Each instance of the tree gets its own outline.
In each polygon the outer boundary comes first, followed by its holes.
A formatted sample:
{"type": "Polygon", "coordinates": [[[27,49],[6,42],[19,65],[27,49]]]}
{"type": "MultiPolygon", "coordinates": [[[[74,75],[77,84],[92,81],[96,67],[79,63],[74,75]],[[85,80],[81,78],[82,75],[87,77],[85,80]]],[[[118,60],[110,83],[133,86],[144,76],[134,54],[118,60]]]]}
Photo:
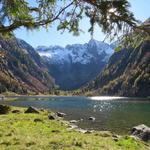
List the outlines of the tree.
{"type": "Polygon", "coordinates": [[[148,29],[138,25],[139,22],[135,19],[133,13],[129,9],[130,5],[128,0],[67,0],[69,1],[63,0],[35,0],[31,1],[27,0],[0,0],[0,34],[9,34],[14,30],[22,26],[28,29],[35,29],[41,26],[48,27],[54,22],[59,21],[58,30],[63,30],[67,29],[74,34],[77,35],[81,32],[79,25],[80,20],[87,16],[90,20],[91,25],[89,31],[93,35],[95,23],[101,27],[103,32],[112,39],[116,36],[121,32],[125,34],[130,32],[138,28],[139,29],[144,31],[148,29]]]}

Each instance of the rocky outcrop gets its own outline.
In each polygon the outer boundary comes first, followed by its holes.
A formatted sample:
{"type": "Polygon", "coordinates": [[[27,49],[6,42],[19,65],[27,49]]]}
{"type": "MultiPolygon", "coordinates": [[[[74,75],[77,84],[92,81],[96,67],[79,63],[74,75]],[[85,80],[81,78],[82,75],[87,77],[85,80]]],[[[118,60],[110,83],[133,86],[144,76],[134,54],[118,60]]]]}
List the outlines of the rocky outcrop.
{"type": "Polygon", "coordinates": [[[74,124],[78,122],[77,120],[70,120],[69,122],[72,124],[74,124]]]}
{"type": "Polygon", "coordinates": [[[11,113],[18,113],[16,114],[21,113],[21,111],[16,109],[11,111],[13,112],[11,113]]]}
{"type": "Polygon", "coordinates": [[[55,115],[49,114],[48,117],[49,120],[54,120],[58,118],[55,116],[55,115]]]}
{"type": "Polygon", "coordinates": [[[37,108],[30,106],[32,107],[30,107],[24,112],[27,113],[39,113],[39,110],[37,108]]]}
{"type": "Polygon", "coordinates": [[[62,117],[66,116],[66,114],[61,112],[57,112],[56,114],[58,117],[62,117]]]}
{"type": "Polygon", "coordinates": [[[143,124],[136,126],[132,128],[131,133],[132,135],[141,139],[144,141],[146,141],[150,140],[150,128],[147,126],[143,124]]]}

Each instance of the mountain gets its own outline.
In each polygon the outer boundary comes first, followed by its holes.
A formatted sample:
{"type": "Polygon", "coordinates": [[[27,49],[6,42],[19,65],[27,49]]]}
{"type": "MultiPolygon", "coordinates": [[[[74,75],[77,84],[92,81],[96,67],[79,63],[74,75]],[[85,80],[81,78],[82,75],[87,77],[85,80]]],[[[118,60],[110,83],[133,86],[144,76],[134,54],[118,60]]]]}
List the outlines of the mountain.
{"type": "Polygon", "coordinates": [[[39,55],[34,49],[34,48],[24,41],[13,37],[11,39],[5,38],[1,35],[0,36],[0,54],[4,57],[0,57],[0,92],[10,91],[21,94],[25,94],[31,92],[37,93],[39,92],[43,93],[44,92],[50,91],[54,86],[54,81],[52,77],[48,74],[48,71],[45,64],[43,60],[39,55]]]}
{"type": "Polygon", "coordinates": [[[104,70],[96,77],[96,79],[91,82],[84,88],[81,90],[89,91],[93,91],[89,93],[92,95],[110,95],[131,96],[142,96],[140,97],[150,96],[150,40],[147,40],[136,48],[133,48],[123,49],[119,52],[115,52],[110,58],[108,63],[104,70]]]}
{"type": "Polygon", "coordinates": [[[78,88],[85,84],[97,76],[105,66],[113,52],[113,50],[109,44],[92,39],[87,43],[83,44],[79,44],[67,45],[66,47],[54,46],[47,47],[43,46],[38,46],[36,49],[40,56],[44,58],[48,65],[49,71],[52,76],[55,80],[57,85],[59,85],[60,89],[66,90],[70,90],[78,88]]]}

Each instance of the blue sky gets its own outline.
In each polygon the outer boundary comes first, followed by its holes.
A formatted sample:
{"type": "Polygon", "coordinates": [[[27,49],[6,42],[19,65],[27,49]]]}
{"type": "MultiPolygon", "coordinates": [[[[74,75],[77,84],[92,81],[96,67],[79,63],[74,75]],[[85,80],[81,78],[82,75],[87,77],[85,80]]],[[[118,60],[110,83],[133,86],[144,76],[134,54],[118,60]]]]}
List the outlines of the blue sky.
{"type": "MultiPolygon", "coordinates": [[[[20,38],[24,40],[30,44],[34,47],[36,47],[39,45],[43,45],[47,46],[54,45],[59,45],[64,46],[68,44],[81,43],[85,43],[89,41],[91,37],[89,33],[87,31],[89,27],[89,23],[87,19],[84,19],[81,23],[81,27],[84,31],[84,33],[81,33],[80,36],[74,36],[71,34],[67,32],[64,32],[62,35],[60,31],[59,33],[57,30],[56,24],[52,25],[52,26],[47,32],[44,28],[40,28],[40,30],[28,31],[26,29],[22,28],[16,30],[15,33],[16,37],[20,38]]],[[[131,4],[131,9],[133,13],[134,13],[136,18],[142,21],[146,20],[149,16],[150,18],[150,9],[149,11],[150,4],[150,0],[129,0],[131,4]]],[[[94,35],[94,39],[99,40],[99,41],[104,39],[104,34],[102,33],[100,28],[96,27],[94,35]]]]}

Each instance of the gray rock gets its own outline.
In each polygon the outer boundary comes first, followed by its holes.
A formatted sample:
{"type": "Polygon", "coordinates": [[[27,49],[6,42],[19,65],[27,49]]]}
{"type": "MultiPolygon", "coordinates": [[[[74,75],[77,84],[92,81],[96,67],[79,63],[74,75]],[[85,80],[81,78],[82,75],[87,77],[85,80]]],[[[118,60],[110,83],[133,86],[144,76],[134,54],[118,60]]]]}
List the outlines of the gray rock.
{"type": "Polygon", "coordinates": [[[76,120],[72,120],[69,122],[73,124],[79,122],[76,120]]]}
{"type": "Polygon", "coordinates": [[[88,130],[84,133],[89,134],[94,132],[94,130],[88,130]]]}
{"type": "Polygon", "coordinates": [[[57,118],[53,115],[52,114],[48,115],[49,120],[55,120],[57,118]]]}
{"type": "Polygon", "coordinates": [[[111,136],[114,138],[119,138],[117,139],[121,138],[121,136],[114,134],[111,136]]]}
{"type": "Polygon", "coordinates": [[[62,117],[66,116],[66,114],[61,112],[58,112],[56,113],[58,117],[62,117]]]}
{"type": "Polygon", "coordinates": [[[19,110],[12,110],[12,113],[21,113],[21,111],[19,110]]]}
{"type": "Polygon", "coordinates": [[[10,106],[4,105],[0,105],[0,114],[7,114],[10,110],[10,106]]]}
{"type": "Polygon", "coordinates": [[[95,121],[95,117],[89,117],[88,120],[95,121]]]}
{"type": "Polygon", "coordinates": [[[84,134],[88,132],[89,131],[79,128],[77,128],[76,131],[79,132],[84,133],[84,134]]]}
{"type": "Polygon", "coordinates": [[[0,100],[4,100],[5,98],[5,96],[4,95],[0,95],[0,100]]]}
{"type": "Polygon", "coordinates": [[[115,142],[117,142],[121,137],[121,136],[114,134],[113,133],[112,137],[115,142]]]}
{"type": "Polygon", "coordinates": [[[78,126],[73,124],[70,124],[69,126],[69,130],[78,129],[78,126]]]}
{"type": "Polygon", "coordinates": [[[132,136],[138,137],[139,138],[144,141],[146,141],[150,140],[150,128],[147,126],[143,124],[136,126],[132,128],[131,132],[132,136]]]}
{"type": "Polygon", "coordinates": [[[26,113],[39,113],[38,109],[34,107],[30,106],[25,112],[26,113]]]}

